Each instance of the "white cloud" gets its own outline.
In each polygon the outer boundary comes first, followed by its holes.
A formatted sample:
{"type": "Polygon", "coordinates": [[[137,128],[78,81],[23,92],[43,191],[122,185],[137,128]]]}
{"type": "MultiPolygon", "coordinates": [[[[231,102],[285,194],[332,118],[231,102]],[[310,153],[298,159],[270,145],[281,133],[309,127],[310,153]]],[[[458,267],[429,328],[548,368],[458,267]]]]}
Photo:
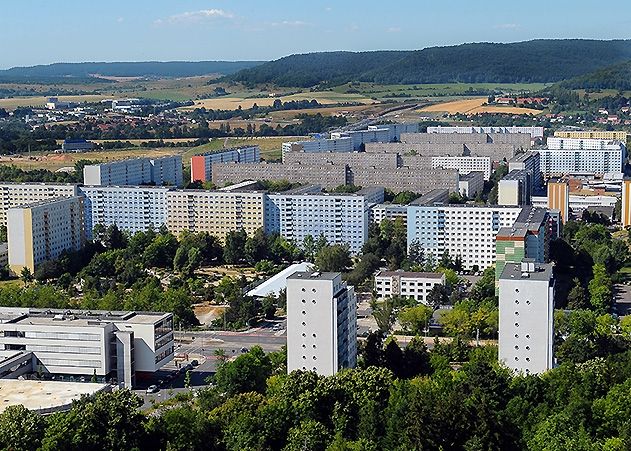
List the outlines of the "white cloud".
{"type": "Polygon", "coordinates": [[[520,26],[519,24],[511,23],[506,23],[502,24],[499,24],[494,27],[495,29],[499,29],[512,30],[520,28],[520,26]]]}
{"type": "Polygon", "coordinates": [[[399,27],[389,27],[386,31],[389,33],[396,33],[401,32],[401,28],[399,27]]]}
{"type": "Polygon", "coordinates": [[[153,22],[157,25],[168,23],[170,24],[183,23],[195,23],[213,19],[230,19],[234,18],[234,14],[231,13],[222,9],[205,9],[207,10],[190,11],[172,15],[165,19],[158,19],[153,22]]]}
{"type": "Polygon", "coordinates": [[[292,27],[296,28],[308,26],[309,24],[306,22],[298,20],[289,21],[287,20],[283,20],[285,21],[271,23],[271,26],[276,27],[292,27]]]}

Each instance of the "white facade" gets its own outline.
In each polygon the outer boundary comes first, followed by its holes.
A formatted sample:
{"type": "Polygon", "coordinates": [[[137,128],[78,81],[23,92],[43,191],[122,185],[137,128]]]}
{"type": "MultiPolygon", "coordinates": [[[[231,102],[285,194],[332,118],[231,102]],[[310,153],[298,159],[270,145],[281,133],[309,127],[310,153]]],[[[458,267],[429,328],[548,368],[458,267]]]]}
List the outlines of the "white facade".
{"type": "Polygon", "coordinates": [[[183,180],[182,157],[179,155],[150,159],[151,169],[151,182],[158,186],[166,185],[177,186],[183,186],[183,180]]]}
{"type": "Polygon", "coordinates": [[[370,207],[370,222],[374,223],[379,224],[385,219],[393,221],[400,218],[404,224],[407,224],[407,205],[389,204],[375,204],[370,207]]]}
{"type": "Polygon", "coordinates": [[[149,159],[145,158],[140,158],[136,159],[132,159],[92,165],[86,165],[83,170],[84,178],[84,184],[97,186],[102,185],[141,185],[151,182],[151,163],[149,159]]]}
{"type": "Polygon", "coordinates": [[[0,183],[0,225],[7,226],[6,213],[9,208],[25,205],[61,197],[70,197],[78,195],[78,186],[73,184],[35,183],[0,183]]]}
{"type": "Polygon", "coordinates": [[[341,369],[355,367],[357,351],[357,315],[355,294],[352,286],[346,286],[339,273],[297,272],[287,278],[287,371],[291,372],[295,370],[312,371],[325,376],[333,375],[341,369]]]}
{"type": "Polygon", "coordinates": [[[563,138],[561,137],[549,137],[546,142],[548,149],[561,150],[617,150],[625,145],[619,141],[600,139],[563,138]]]}
{"type": "Polygon", "coordinates": [[[174,350],[173,315],[169,313],[154,313],[46,310],[0,307],[0,315],[10,319],[0,322],[0,350],[16,350],[33,353],[36,359],[36,370],[56,375],[85,376],[87,380],[94,375],[107,378],[114,377],[129,387],[134,386],[134,372],[154,373],[172,359],[174,350]]]}
{"type": "Polygon", "coordinates": [[[554,280],[552,272],[552,265],[546,264],[526,263],[525,261],[520,264],[507,263],[499,281],[499,360],[516,372],[527,374],[538,374],[553,368],[554,307],[554,280]]]}
{"type": "Polygon", "coordinates": [[[410,204],[408,208],[407,236],[408,246],[417,241],[427,254],[431,255],[435,261],[439,260],[446,251],[452,258],[459,255],[465,268],[471,269],[475,266],[483,269],[495,264],[495,237],[501,227],[511,227],[521,211],[521,207],[454,205],[438,205],[432,206],[410,204]]]}
{"type": "Polygon", "coordinates": [[[212,178],[212,165],[218,163],[257,163],[261,161],[259,146],[246,146],[208,153],[191,157],[191,181],[210,181],[212,178]]]}
{"type": "Polygon", "coordinates": [[[463,196],[470,198],[474,198],[478,193],[482,193],[484,189],[484,177],[482,172],[469,172],[468,174],[459,176],[459,193],[463,196]]]}
{"type": "Polygon", "coordinates": [[[82,198],[77,196],[68,198],[59,198],[25,206],[12,208],[7,211],[8,258],[11,271],[15,274],[20,274],[23,268],[29,269],[32,273],[39,264],[45,261],[55,259],[65,250],[76,251],[81,249],[85,240],[82,198]]]}
{"type": "Polygon", "coordinates": [[[383,124],[368,126],[366,130],[360,130],[340,132],[335,132],[331,133],[331,139],[338,139],[346,137],[351,138],[353,150],[358,150],[362,144],[378,142],[386,143],[388,142],[399,141],[402,133],[419,133],[419,123],[394,123],[392,124],[383,124]]]}
{"type": "Polygon", "coordinates": [[[167,223],[167,193],[171,189],[167,187],[135,186],[84,186],[79,189],[84,198],[86,236],[92,240],[95,225],[100,224],[107,226],[116,224],[118,228],[131,234],[142,231],[146,231],[150,228],[157,230],[163,225],[167,223]]]}
{"type": "Polygon", "coordinates": [[[383,202],[384,188],[370,188],[351,194],[306,193],[302,194],[282,193],[270,194],[266,196],[265,216],[265,228],[268,233],[278,233],[286,239],[301,243],[309,235],[316,239],[323,234],[329,244],[348,244],[352,254],[360,253],[362,247],[368,236],[369,210],[372,204],[383,202]]]}
{"type": "Polygon", "coordinates": [[[582,174],[603,175],[609,173],[623,173],[623,161],[624,151],[622,145],[614,145],[609,148],[601,149],[540,149],[536,151],[540,154],[540,166],[542,174],[546,177],[568,174],[582,174]]]}
{"type": "Polygon", "coordinates": [[[427,296],[435,285],[445,285],[445,273],[414,272],[392,271],[379,271],[375,276],[375,284],[374,286],[377,297],[382,299],[395,296],[410,297],[420,303],[427,304],[427,296]]]}
{"type": "Polygon", "coordinates": [[[465,175],[471,172],[482,172],[484,175],[484,180],[489,181],[492,170],[492,161],[490,157],[462,156],[436,156],[431,159],[433,169],[439,168],[452,169],[457,169],[460,175],[465,175]]]}
{"type": "Polygon", "coordinates": [[[525,133],[530,134],[532,139],[539,138],[543,138],[544,134],[544,127],[531,126],[533,127],[525,126],[490,126],[484,127],[462,126],[431,126],[427,128],[427,133],[525,133]]]}

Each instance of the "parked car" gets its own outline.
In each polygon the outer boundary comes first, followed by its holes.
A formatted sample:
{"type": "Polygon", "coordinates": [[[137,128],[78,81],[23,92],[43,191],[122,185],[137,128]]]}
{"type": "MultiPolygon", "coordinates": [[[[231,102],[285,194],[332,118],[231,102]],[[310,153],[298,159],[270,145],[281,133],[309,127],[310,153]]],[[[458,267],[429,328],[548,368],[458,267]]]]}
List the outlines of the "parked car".
{"type": "Polygon", "coordinates": [[[199,364],[198,360],[194,359],[196,360],[192,360],[191,363],[192,366],[195,367],[199,366],[199,364]]]}
{"type": "Polygon", "coordinates": [[[158,386],[156,385],[152,385],[148,387],[146,391],[147,394],[153,394],[158,392],[159,390],[158,386]]]}
{"type": "Polygon", "coordinates": [[[249,351],[248,348],[244,347],[242,347],[240,351],[242,352],[240,353],[247,353],[249,351]]]}

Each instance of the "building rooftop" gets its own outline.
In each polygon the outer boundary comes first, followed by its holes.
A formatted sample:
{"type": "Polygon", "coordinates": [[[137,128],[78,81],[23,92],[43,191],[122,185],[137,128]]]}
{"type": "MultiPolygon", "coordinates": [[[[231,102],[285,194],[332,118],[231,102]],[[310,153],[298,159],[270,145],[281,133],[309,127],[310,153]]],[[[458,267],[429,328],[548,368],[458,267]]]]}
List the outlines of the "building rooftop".
{"type": "Polygon", "coordinates": [[[417,205],[422,206],[431,205],[437,202],[443,202],[448,199],[449,195],[449,191],[446,189],[433,189],[420,197],[411,202],[409,205],[417,205]]]}
{"type": "Polygon", "coordinates": [[[553,264],[531,263],[534,267],[534,271],[528,270],[529,271],[522,270],[522,264],[507,263],[500,277],[500,280],[513,280],[518,279],[525,280],[548,281],[553,280],[553,264]]]}
{"type": "Polygon", "coordinates": [[[306,271],[298,271],[286,278],[289,279],[298,279],[321,280],[333,280],[339,276],[340,276],[340,273],[334,272],[328,272],[306,271]]]}
{"type": "Polygon", "coordinates": [[[31,203],[18,205],[9,209],[10,210],[14,209],[33,208],[54,204],[60,202],[64,202],[70,199],[80,199],[80,196],[70,196],[66,197],[62,196],[58,196],[60,197],[51,198],[38,201],[31,203]]]}
{"type": "Polygon", "coordinates": [[[8,406],[17,405],[22,405],[28,409],[38,412],[45,413],[54,411],[63,410],[70,407],[72,401],[79,399],[83,395],[91,395],[108,388],[109,386],[105,384],[70,382],[23,380],[11,379],[0,379],[0,413],[4,411],[8,406]]]}
{"type": "Polygon", "coordinates": [[[375,275],[375,277],[395,277],[416,278],[437,279],[441,279],[445,276],[443,273],[429,272],[422,272],[400,271],[378,271],[375,275]]]}
{"type": "Polygon", "coordinates": [[[171,316],[171,313],[153,312],[147,312],[97,311],[75,310],[23,308],[0,307],[0,323],[15,323],[41,325],[54,325],[75,326],[79,327],[84,326],[96,326],[116,322],[125,322],[131,324],[153,324],[171,316]]]}
{"type": "Polygon", "coordinates": [[[514,169],[505,175],[502,179],[503,180],[520,180],[524,178],[529,176],[529,171],[522,169],[514,169]]]}
{"type": "Polygon", "coordinates": [[[460,175],[460,181],[468,181],[478,177],[483,177],[484,173],[480,171],[472,171],[464,175],[460,175]]]}
{"type": "Polygon", "coordinates": [[[281,290],[286,288],[286,281],[288,277],[297,272],[307,272],[312,269],[313,265],[304,261],[303,263],[297,263],[290,266],[262,283],[248,292],[248,296],[264,297],[271,294],[277,295],[281,290]]]}
{"type": "Polygon", "coordinates": [[[536,151],[528,151],[530,152],[526,152],[515,155],[514,157],[509,160],[509,164],[511,162],[522,162],[531,158],[535,156],[534,154],[538,154],[538,152],[536,151]]]}

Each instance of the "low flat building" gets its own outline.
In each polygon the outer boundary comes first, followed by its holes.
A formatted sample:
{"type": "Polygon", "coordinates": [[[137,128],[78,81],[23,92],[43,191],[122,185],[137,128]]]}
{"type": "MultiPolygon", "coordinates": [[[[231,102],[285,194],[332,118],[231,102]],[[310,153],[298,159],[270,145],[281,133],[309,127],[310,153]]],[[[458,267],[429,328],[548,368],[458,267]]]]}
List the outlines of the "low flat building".
{"type": "Polygon", "coordinates": [[[62,144],[61,148],[62,152],[83,152],[92,151],[94,148],[94,143],[83,139],[65,139],[62,144]]]}
{"type": "Polygon", "coordinates": [[[374,286],[377,297],[382,299],[397,296],[412,298],[419,303],[428,304],[427,296],[435,285],[445,285],[445,273],[421,272],[395,271],[380,271],[375,274],[375,284],[374,286]]]}
{"type": "Polygon", "coordinates": [[[30,352],[34,355],[34,372],[54,376],[59,378],[84,377],[88,380],[93,377],[103,381],[115,379],[120,384],[130,388],[135,385],[136,376],[152,374],[172,359],[174,350],[173,315],[168,313],[84,311],[0,307],[3,320],[0,324],[0,350],[30,352]]]}

